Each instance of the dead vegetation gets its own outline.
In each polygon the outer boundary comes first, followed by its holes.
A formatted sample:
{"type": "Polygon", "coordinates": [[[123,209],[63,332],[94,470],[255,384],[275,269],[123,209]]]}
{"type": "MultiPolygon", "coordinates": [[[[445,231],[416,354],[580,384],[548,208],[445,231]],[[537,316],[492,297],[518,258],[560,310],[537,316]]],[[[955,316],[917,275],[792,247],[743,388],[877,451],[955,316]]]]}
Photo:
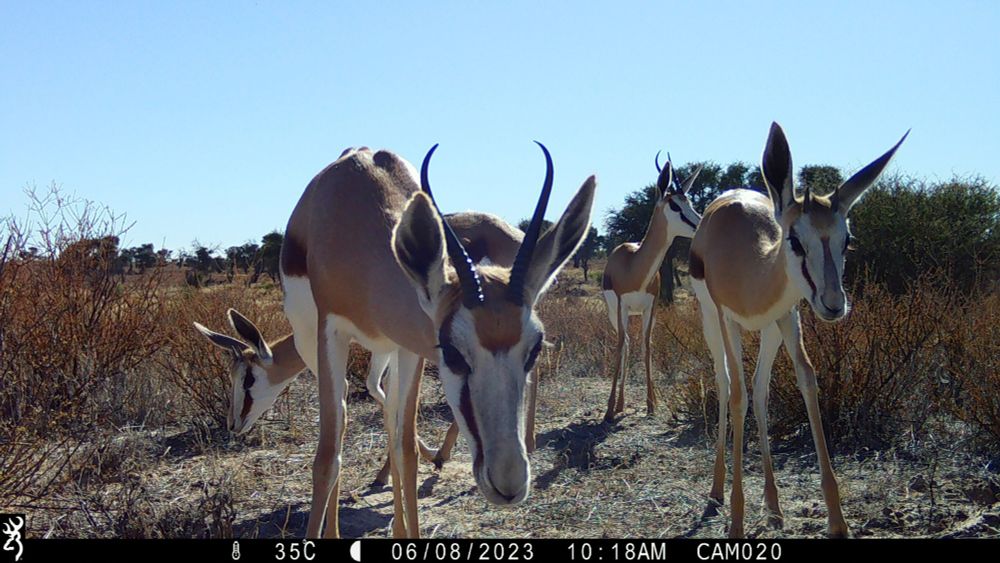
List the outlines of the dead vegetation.
{"type": "MultiPolygon", "coordinates": [[[[270,339],[287,332],[277,287],[226,285],[200,290],[168,282],[158,267],[124,283],[102,262],[101,243],[72,245],[119,235],[125,226],[119,217],[84,203],[38,197],[35,218],[28,223],[8,220],[0,235],[0,508],[29,512],[28,535],[63,537],[274,537],[303,535],[308,511],[310,473],[318,416],[312,376],[304,373],[249,435],[234,439],[223,430],[229,391],[228,361],[191,328],[192,320],[225,330],[225,310],[233,306],[252,318],[270,339]]],[[[672,307],[658,309],[654,340],[654,364],[661,407],[655,416],[645,416],[638,350],[634,350],[625,417],[613,424],[602,422],[614,346],[605,306],[595,286],[579,284],[580,272],[573,270],[539,307],[551,343],[539,362],[538,450],[532,458],[535,490],[527,503],[504,511],[488,505],[475,490],[464,448],[439,472],[421,465],[420,514],[426,536],[574,536],[721,537],[725,519],[701,520],[710,478],[716,411],[714,380],[695,301],[681,293],[672,307]]],[[[845,513],[857,536],[996,536],[1000,525],[996,457],[1000,440],[1000,298],[995,294],[970,296],[950,291],[937,280],[893,296],[873,283],[854,293],[854,308],[846,322],[825,325],[804,314],[806,343],[819,374],[823,415],[843,490],[845,513]]],[[[775,364],[770,416],[776,467],[786,514],[785,536],[822,536],[826,523],[804,408],[784,353],[775,364]]],[[[345,536],[386,536],[392,512],[390,491],[367,487],[383,460],[382,414],[364,390],[367,354],[354,348],[340,525],[345,536]]],[[[421,432],[431,443],[440,439],[451,418],[432,369],[425,377],[421,432]]],[[[748,533],[762,537],[779,533],[752,524],[761,484],[759,457],[753,443],[747,446],[748,533]]],[[[745,369],[752,374],[756,342],[748,337],[745,369]]]]}

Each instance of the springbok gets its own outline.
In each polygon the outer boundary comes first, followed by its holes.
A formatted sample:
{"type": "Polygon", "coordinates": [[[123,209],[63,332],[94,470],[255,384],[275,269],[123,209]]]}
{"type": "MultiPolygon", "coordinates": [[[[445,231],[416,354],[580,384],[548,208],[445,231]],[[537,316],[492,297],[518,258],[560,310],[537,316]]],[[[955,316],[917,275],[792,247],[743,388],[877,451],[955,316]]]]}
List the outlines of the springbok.
{"type": "MultiPolygon", "coordinates": [[[[233,308],[227,314],[230,325],[242,340],[213,331],[195,321],[194,326],[212,343],[230,353],[232,359],[231,374],[232,384],[231,407],[227,417],[229,431],[239,434],[247,433],[260,416],[270,408],[281,393],[306,366],[296,349],[291,333],[268,344],[255,324],[233,308]]],[[[492,263],[510,267],[523,239],[523,233],[494,215],[476,212],[462,212],[445,215],[445,219],[462,240],[474,262],[492,263]]],[[[389,355],[372,355],[367,380],[367,389],[380,405],[384,405],[385,395],[381,387],[382,377],[389,363],[389,355]]],[[[440,450],[432,450],[418,437],[418,445],[422,457],[440,468],[447,459],[458,436],[458,425],[452,422],[440,450]]],[[[386,485],[389,473],[389,457],[375,479],[374,485],[386,485]]],[[[526,439],[529,443],[529,452],[533,450],[533,424],[528,424],[526,439]]]]}
{"type": "Polygon", "coordinates": [[[657,401],[652,379],[650,342],[655,306],[660,287],[660,267],[668,249],[676,237],[692,237],[701,218],[686,196],[701,170],[700,165],[679,189],[674,181],[672,162],[668,159],[666,166],[661,169],[657,155],[655,162],[659,176],[656,184],[659,194],[645,236],[640,243],[628,242],[620,244],[609,255],[603,277],[602,285],[611,324],[618,336],[617,351],[618,359],[612,382],[605,420],[611,422],[615,414],[624,411],[624,390],[627,377],[628,338],[628,323],[630,316],[641,315],[642,322],[641,349],[645,362],[647,390],[647,413],[654,413],[657,401]],[[621,379],[620,391],[616,384],[621,379]]]}
{"type": "Polygon", "coordinates": [[[480,491],[492,503],[503,505],[524,501],[530,489],[530,468],[525,449],[525,385],[542,345],[543,328],[533,309],[546,288],[586,235],[596,183],[592,176],[583,184],[558,222],[540,237],[540,229],[552,186],[553,167],[548,151],[544,147],[547,169],[540,199],[512,267],[474,264],[453,229],[442,218],[429,192],[428,167],[434,148],[425,156],[418,185],[413,166],[389,151],[349,150],[315,177],[307,187],[288,221],[280,266],[286,315],[292,325],[296,350],[318,377],[321,418],[320,439],[313,467],[313,491],[307,536],[318,537],[326,513],[325,536],[338,537],[337,504],[343,434],[346,422],[346,366],[349,341],[353,339],[376,354],[391,356],[384,413],[389,439],[394,502],[393,536],[418,537],[416,410],[424,359],[436,361],[449,405],[473,453],[473,473],[480,491]]]}
{"type": "Polygon", "coordinates": [[[763,177],[770,196],[742,188],[723,194],[708,206],[691,243],[690,266],[694,290],[701,307],[705,339],[713,359],[719,398],[719,426],[709,512],[722,504],[726,470],[725,455],[727,408],[731,411],[733,430],[733,466],[730,537],[743,537],[744,501],[742,482],[743,427],[747,408],[742,359],[741,329],[761,331],[760,346],[753,386],[754,413],[757,420],[765,479],[764,496],[771,526],[783,525],[767,435],[767,402],[772,363],[783,340],[794,366],[798,387],[804,399],[820,465],[822,490],[828,511],[829,536],[846,537],[849,530],[842,513],[837,482],[833,472],[820,417],[815,372],[803,345],[798,305],[804,297],[822,321],[836,321],[844,317],[849,309],[841,278],[850,237],[847,214],[879,176],[907,135],[887,152],[852,176],[828,196],[812,194],[807,186],[801,199],[794,194],[792,158],[784,132],[776,122],[772,124],[762,160],[763,177]]]}

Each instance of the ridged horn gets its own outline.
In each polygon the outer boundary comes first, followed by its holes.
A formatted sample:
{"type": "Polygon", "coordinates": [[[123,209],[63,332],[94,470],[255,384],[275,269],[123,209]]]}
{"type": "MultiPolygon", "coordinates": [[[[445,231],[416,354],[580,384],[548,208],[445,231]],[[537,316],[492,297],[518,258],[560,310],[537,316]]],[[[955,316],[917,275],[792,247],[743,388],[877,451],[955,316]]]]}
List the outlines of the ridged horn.
{"type": "Polygon", "coordinates": [[[553,184],[554,170],[550,153],[542,143],[535,141],[542,150],[546,160],[546,174],[540,196],[530,223],[512,266],[508,291],[508,299],[516,305],[523,305],[524,299],[524,283],[540,233],[553,184]]]}
{"type": "Polygon", "coordinates": [[[441,220],[444,229],[447,253],[458,276],[460,283],[464,306],[470,309],[482,305],[485,300],[478,274],[471,259],[448,222],[444,220],[441,212],[436,203],[429,184],[428,175],[429,163],[433,154],[440,144],[435,144],[428,152],[423,161],[421,169],[421,189],[430,197],[431,201],[441,220]]]}

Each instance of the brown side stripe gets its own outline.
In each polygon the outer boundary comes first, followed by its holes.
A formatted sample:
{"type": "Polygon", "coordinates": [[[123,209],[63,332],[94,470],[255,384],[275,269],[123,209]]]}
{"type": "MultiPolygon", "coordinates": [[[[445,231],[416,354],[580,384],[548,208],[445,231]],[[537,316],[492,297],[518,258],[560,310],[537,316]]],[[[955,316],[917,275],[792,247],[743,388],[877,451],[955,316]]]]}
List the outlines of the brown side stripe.
{"type": "Polygon", "coordinates": [[[281,255],[281,268],[285,275],[289,276],[302,277],[307,275],[307,260],[306,249],[300,240],[295,236],[287,233],[282,244],[281,255]]]}
{"type": "Polygon", "coordinates": [[[704,260],[696,253],[692,251],[689,258],[689,272],[693,279],[703,280],[705,276],[704,260]]]}

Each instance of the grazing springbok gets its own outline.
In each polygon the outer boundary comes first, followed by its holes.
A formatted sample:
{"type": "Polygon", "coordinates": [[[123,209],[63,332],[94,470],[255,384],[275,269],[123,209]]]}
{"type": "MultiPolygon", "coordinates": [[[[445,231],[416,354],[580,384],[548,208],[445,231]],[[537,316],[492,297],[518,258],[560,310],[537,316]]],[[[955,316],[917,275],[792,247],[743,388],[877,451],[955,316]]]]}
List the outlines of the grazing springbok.
{"type": "Polygon", "coordinates": [[[530,490],[530,470],[525,443],[525,386],[543,342],[543,328],[534,310],[539,298],[587,233],[596,182],[592,176],[581,187],[558,222],[540,237],[540,229],[552,186],[553,168],[548,151],[543,148],[548,170],[537,207],[511,268],[473,263],[455,231],[443,220],[431,196],[427,173],[433,147],[424,160],[418,185],[413,166],[389,151],[349,150],[310,182],[288,221],[280,263],[285,312],[292,326],[296,348],[318,379],[321,418],[320,439],[313,467],[313,494],[307,536],[318,537],[326,513],[325,536],[339,536],[337,515],[342,441],[346,420],[346,364],[351,339],[377,354],[391,356],[384,411],[389,440],[394,502],[393,536],[418,538],[416,414],[424,359],[436,361],[449,405],[472,451],[473,473],[480,491],[491,502],[502,505],[522,502],[530,490]]]}
{"type": "Polygon", "coordinates": [[[726,471],[725,450],[728,408],[733,424],[733,465],[730,537],[743,537],[744,501],[742,481],[743,427],[747,408],[742,359],[741,329],[761,331],[760,346],[753,386],[754,411],[758,426],[765,478],[764,497],[771,526],[783,525],[767,435],[767,402],[772,363],[783,340],[794,367],[799,389],[804,399],[817,452],[830,536],[846,537],[849,530],[842,513],[837,482],[830,462],[818,405],[816,376],[803,344],[798,307],[804,297],[823,321],[836,321],[844,317],[849,309],[842,281],[845,256],[850,240],[847,217],[852,207],[880,175],[906,136],[887,152],[852,176],[829,195],[811,194],[808,185],[801,199],[794,194],[792,158],[783,130],[773,122],[762,159],[763,179],[771,196],[742,188],[725,193],[708,206],[692,241],[690,268],[694,290],[701,307],[705,339],[713,359],[719,398],[719,427],[709,512],[722,503],[726,471]]]}
{"type": "Polygon", "coordinates": [[[634,315],[641,315],[642,322],[641,349],[645,362],[647,390],[647,413],[654,413],[657,401],[652,379],[650,342],[655,306],[660,287],[660,266],[675,237],[692,237],[701,217],[693,208],[687,194],[700,172],[700,165],[679,189],[673,177],[673,163],[668,159],[666,166],[661,169],[658,160],[659,153],[654,161],[659,174],[656,186],[659,193],[645,236],[640,243],[626,242],[616,247],[609,255],[603,277],[602,285],[611,324],[618,336],[617,349],[618,359],[613,378],[605,421],[612,421],[616,413],[623,413],[629,339],[628,334],[628,319],[634,315]],[[620,391],[616,385],[620,377],[620,391]]]}
{"type": "MultiPolygon", "coordinates": [[[[232,389],[231,409],[228,414],[228,429],[240,435],[250,430],[256,420],[271,407],[280,394],[306,366],[294,346],[291,333],[268,344],[255,324],[234,309],[230,309],[227,315],[231,327],[243,340],[215,332],[196,322],[194,326],[211,342],[230,353],[233,361],[231,369],[232,389]]],[[[445,219],[462,240],[474,262],[491,263],[511,267],[524,234],[494,215],[476,212],[462,212],[445,215],[445,219]]],[[[380,405],[384,405],[385,395],[381,387],[382,378],[390,359],[388,355],[372,355],[367,380],[367,389],[380,405]]],[[[432,450],[418,437],[420,455],[440,468],[447,459],[458,436],[458,425],[452,422],[440,450],[432,450]]],[[[374,480],[374,485],[386,485],[389,473],[389,457],[374,480]]],[[[533,425],[529,423],[526,439],[529,443],[529,452],[533,450],[533,425]]]]}

